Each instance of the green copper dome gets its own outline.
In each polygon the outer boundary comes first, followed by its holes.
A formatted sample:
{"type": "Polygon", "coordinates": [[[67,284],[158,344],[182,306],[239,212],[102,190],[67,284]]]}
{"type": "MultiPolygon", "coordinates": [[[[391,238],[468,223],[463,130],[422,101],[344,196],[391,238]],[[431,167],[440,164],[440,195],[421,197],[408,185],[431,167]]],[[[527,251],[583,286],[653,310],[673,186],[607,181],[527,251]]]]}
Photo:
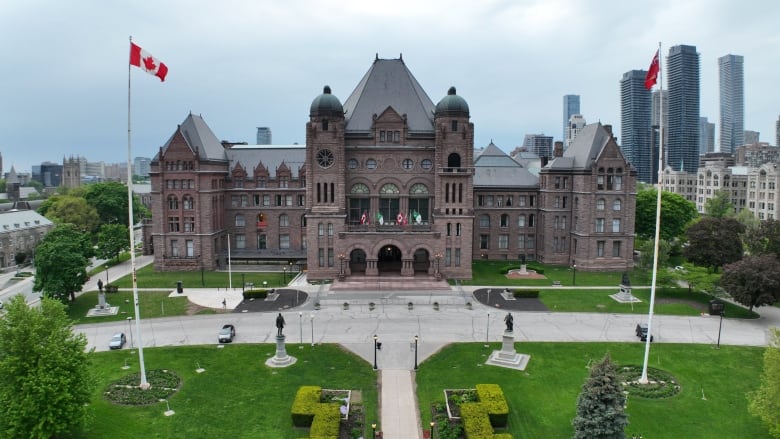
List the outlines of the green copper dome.
{"type": "Polygon", "coordinates": [[[315,98],[312,103],[310,109],[310,116],[343,116],[344,112],[343,107],[338,98],[331,94],[331,90],[329,86],[325,85],[323,91],[323,93],[315,98]]]}
{"type": "Polygon", "coordinates": [[[469,109],[468,105],[464,99],[456,94],[456,90],[455,87],[450,87],[447,95],[435,106],[435,115],[440,116],[469,115],[469,109]]]}

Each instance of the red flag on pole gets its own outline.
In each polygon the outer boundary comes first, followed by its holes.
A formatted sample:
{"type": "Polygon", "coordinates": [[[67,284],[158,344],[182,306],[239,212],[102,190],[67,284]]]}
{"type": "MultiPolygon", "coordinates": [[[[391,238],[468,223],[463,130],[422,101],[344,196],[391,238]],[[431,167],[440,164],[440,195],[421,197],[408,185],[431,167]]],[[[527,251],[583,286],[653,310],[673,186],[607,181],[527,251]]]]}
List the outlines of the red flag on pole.
{"type": "Polygon", "coordinates": [[[163,82],[168,72],[167,66],[163,63],[156,59],[149,53],[144,50],[137,45],[131,42],[130,59],[130,64],[138,67],[150,74],[158,77],[163,82]]]}
{"type": "Polygon", "coordinates": [[[659,59],[659,52],[657,51],[653,58],[645,79],[645,88],[649,90],[657,83],[657,79],[660,68],[659,59]]]}

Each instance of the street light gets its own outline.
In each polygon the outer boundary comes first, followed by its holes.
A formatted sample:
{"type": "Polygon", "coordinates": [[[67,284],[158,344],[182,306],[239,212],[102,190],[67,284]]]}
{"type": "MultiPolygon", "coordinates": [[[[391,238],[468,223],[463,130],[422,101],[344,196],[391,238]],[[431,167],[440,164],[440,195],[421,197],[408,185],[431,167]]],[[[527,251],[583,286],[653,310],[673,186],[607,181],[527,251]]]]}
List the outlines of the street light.
{"type": "Polygon", "coordinates": [[[489,346],[489,324],[490,314],[488,311],[487,315],[486,334],[486,347],[489,346]]]}
{"type": "Polygon", "coordinates": [[[131,322],[133,318],[130,316],[129,315],[126,319],[128,323],[128,331],[130,335],[131,341],[131,348],[135,347],[134,346],[133,338],[132,327],[131,322]]]}
{"type": "Polygon", "coordinates": [[[442,258],[442,254],[440,252],[436,252],[434,255],[434,256],[436,263],[435,271],[435,275],[437,279],[440,278],[440,274],[439,269],[440,259],[442,258]]]}
{"type": "Polygon", "coordinates": [[[302,312],[299,311],[299,326],[300,342],[302,345],[302,312]]]}
{"type": "Polygon", "coordinates": [[[283,284],[286,284],[286,276],[287,268],[285,265],[283,268],[283,284]]]}
{"type": "Polygon", "coordinates": [[[418,339],[419,339],[418,335],[414,335],[414,370],[417,370],[418,368],[417,356],[418,350],[418,339]]]}
{"type": "Polygon", "coordinates": [[[725,309],[722,309],[720,313],[719,331],[718,333],[717,348],[719,349],[721,334],[722,324],[723,316],[725,313],[725,309]]]}
{"type": "Polygon", "coordinates": [[[373,335],[374,345],[374,360],[373,369],[376,370],[378,369],[377,362],[377,354],[378,346],[377,339],[378,341],[378,337],[375,333],[375,335],[373,335]]]}
{"type": "Polygon", "coordinates": [[[376,439],[376,429],[377,425],[376,423],[372,423],[371,425],[372,429],[372,439],[376,439]]]}
{"type": "Polygon", "coordinates": [[[315,316],[314,313],[311,313],[310,317],[311,331],[311,346],[314,347],[314,320],[315,316]]]}
{"type": "Polygon", "coordinates": [[[573,259],[572,269],[573,267],[573,285],[576,285],[576,265],[573,259]]]}
{"type": "Polygon", "coordinates": [[[338,254],[338,258],[340,261],[340,272],[339,276],[342,278],[343,278],[345,274],[344,271],[344,261],[346,257],[346,255],[342,252],[338,254]]]}
{"type": "Polygon", "coordinates": [[[434,421],[432,421],[430,422],[430,426],[431,438],[433,439],[434,435],[435,425],[436,425],[434,421]]]}

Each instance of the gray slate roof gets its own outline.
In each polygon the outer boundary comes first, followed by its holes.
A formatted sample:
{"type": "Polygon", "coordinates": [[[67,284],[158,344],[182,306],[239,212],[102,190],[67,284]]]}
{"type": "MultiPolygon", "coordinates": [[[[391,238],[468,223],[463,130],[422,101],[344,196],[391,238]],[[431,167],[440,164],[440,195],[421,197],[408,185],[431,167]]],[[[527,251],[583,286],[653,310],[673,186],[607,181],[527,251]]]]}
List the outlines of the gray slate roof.
{"type": "Polygon", "coordinates": [[[590,169],[592,162],[596,159],[611,137],[608,131],[599,123],[590,124],[583,127],[569,147],[563,154],[563,156],[553,159],[546,167],[553,169],[590,169]]]}
{"type": "Polygon", "coordinates": [[[33,210],[12,210],[10,211],[0,213],[0,233],[6,233],[45,226],[53,226],[52,222],[40,214],[33,210]]]}
{"type": "Polygon", "coordinates": [[[538,177],[534,175],[491,142],[486,148],[478,153],[474,160],[475,171],[474,178],[474,184],[475,188],[484,187],[510,187],[514,186],[525,187],[534,187],[538,185],[538,177]]]}
{"type": "Polygon", "coordinates": [[[379,115],[390,106],[400,115],[406,114],[409,131],[433,131],[433,112],[436,107],[401,59],[377,59],[345,102],[343,106],[346,113],[346,131],[370,131],[373,123],[374,114],[379,115]]]}
{"type": "Polygon", "coordinates": [[[248,176],[252,177],[254,167],[261,162],[268,169],[270,176],[275,176],[277,168],[284,162],[290,170],[293,178],[298,178],[300,168],[304,167],[305,155],[305,145],[236,145],[231,148],[224,151],[231,164],[231,171],[238,162],[246,169],[248,176]]]}
{"type": "MultiPolygon", "coordinates": [[[[206,123],[201,116],[190,113],[178,128],[194,152],[197,151],[202,160],[208,159],[225,160],[225,150],[221,143],[206,123]]],[[[173,135],[162,148],[166,151],[173,137],[173,135]]]]}

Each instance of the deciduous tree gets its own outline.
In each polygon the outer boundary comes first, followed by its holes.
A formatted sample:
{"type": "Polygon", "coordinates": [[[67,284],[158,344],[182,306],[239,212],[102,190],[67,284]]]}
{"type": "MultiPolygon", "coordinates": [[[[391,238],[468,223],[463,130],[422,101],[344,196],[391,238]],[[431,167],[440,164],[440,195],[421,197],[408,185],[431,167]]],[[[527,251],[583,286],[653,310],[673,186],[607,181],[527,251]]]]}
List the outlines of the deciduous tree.
{"type": "Polygon", "coordinates": [[[756,390],[748,394],[749,404],[748,408],[750,413],[761,418],[764,423],[768,426],[771,435],[775,438],[780,438],[780,329],[774,327],[771,331],[771,341],[764,354],[764,367],[759,386],[756,390]]]}
{"type": "Polygon", "coordinates": [[[39,307],[29,307],[22,296],[17,296],[6,305],[6,315],[0,321],[0,438],[50,438],[62,433],[78,430],[87,421],[88,405],[95,388],[95,381],[90,372],[89,357],[85,350],[87,343],[86,336],[74,332],[61,303],[44,297],[39,307]]]}
{"type": "MultiPolygon", "coordinates": [[[[698,217],[695,205],[678,194],[664,191],[662,192],[661,221],[660,237],[664,240],[670,241],[683,235],[686,225],[692,220],[698,217]]],[[[638,236],[644,239],[654,239],[657,199],[657,190],[651,187],[638,191],[636,199],[636,208],[635,229],[638,236]]]]}
{"type": "Polygon", "coordinates": [[[625,399],[622,385],[617,374],[616,368],[608,353],[601,361],[592,364],[589,377],[583,386],[577,400],[576,416],[572,421],[575,430],[574,439],[621,439],[625,437],[624,430],[628,423],[627,416],[624,411],[625,399]]]}
{"type": "Polygon", "coordinates": [[[74,225],[66,224],[53,229],[36,248],[36,275],[34,283],[34,290],[43,292],[45,296],[58,299],[66,302],[68,298],[75,299],[75,292],[81,291],[83,285],[87,278],[86,268],[88,264],[88,258],[85,254],[91,255],[92,249],[87,236],[75,230],[74,225]]]}
{"type": "Polygon", "coordinates": [[[98,234],[96,255],[101,258],[106,259],[115,258],[123,251],[129,249],[130,244],[128,227],[121,224],[103,224],[98,234]]]}
{"type": "MultiPolygon", "coordinates": [[[[107,224],[116,223],[128,225],[128,190],[126,185],[118,182],[109,182],[107,183],[98,183],[87,186],[85,192],[84,196],[88,203],[95,208],[100,218],[101,224],[107,224]]],[[[134,219],[134,223],[138,221],[146,214],[146,210],[138,201],[135,196],[133,201],[134,219]]]]}
{"type": "Polygon", "coordinates": [[[764,254],[773,254],[780,259],[780,221],[775,219],[768,219],[759,223],[756,227],[748,229],[745,234],[744,241],[749,253],[753,255],[764,254]]]}
{"type": "Polygon", "coordinates": [[[92,233],[97,230],[100,220],[94,207],[90,206],[84,198],[67,195],[57,197],[50,203],[44,204],[39,210],[43,212],[42,214],[56,224],[73,224],[81,231],[92,233]]]}
{"type": "Polygon", "coordinates": [[[712,267],[716,273],[719,268],[727,264],[740,260],[743,254],[743,250],[741,236],[745,229],[743,225],[734,218],[715,218],[705,217],[690,225],[686,231],[688,245],[684,251],[686,258],[698,266],[712,267]]]}
{"type": "Polygon", "coordinates": [[[708,198],[705,202],[704,209],[706,215],[713,218],[734,217],[735,215],[734,207],[731,201],[729,189],[722,189],[721,190],[715,191],[712,198],[708,198]]]}
{"type": "Polygon", "coordinates": [[[772,304],[780,298],[780,262],[772,255],[760,255],[756,256],[749,256],[742,260],[725,266],[719,282],[721,287],[739,303],[750,308],[772,304]]]}

